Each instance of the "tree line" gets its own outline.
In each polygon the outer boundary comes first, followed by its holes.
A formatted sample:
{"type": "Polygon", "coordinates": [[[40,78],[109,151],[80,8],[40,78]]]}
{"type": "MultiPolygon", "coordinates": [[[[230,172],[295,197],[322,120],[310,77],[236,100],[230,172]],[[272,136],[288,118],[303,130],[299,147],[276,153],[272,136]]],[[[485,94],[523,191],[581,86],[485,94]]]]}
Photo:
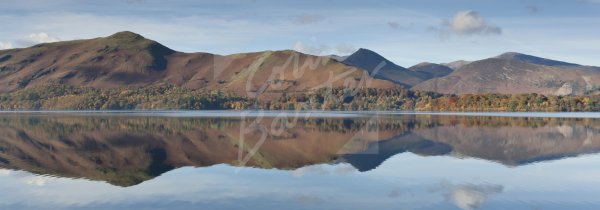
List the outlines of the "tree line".
{"type": "Polygon", "coordinates": [[[201,110],[242,109],[248,108],[250,104],[253,104],[252,100],[220,91],[207,91],[191,90],[172,85],[151,87],[133,87],[113,89],[102,89],[79,87],[60,84],[51,84],[46,86],[31,88],[10,93],[0,95],[0,109],[5,110],[120,110],[143,109],[178,109],[201,110]]]}
{"type": "Polygon", "coordinates": [[[547,96],[539,94],[517,94],[513,95],[488,93],[484,94],[449,95],[422,91],[415,91],[401,88],[389,89],[363,88],[356,89],[336,88],[325,88],[309,92],[297,93],[284,93],[278,98],[261,98],[253,99],[218,90],[213,91],[197,90],[192,90],[172,85],[149,87],[132,87],[113,89],[102,89],[77,87],[61,84],[52,84],[44,86],[26,89],[0,95],[0,110],[100,110],[161,109],[208,110],[236,109],[295,110],[390,110],[413,111],[495,111],[510,112],[543,111],[557,112],[566,111],[600,111],[600,95],[566,96],[547,96]]]}

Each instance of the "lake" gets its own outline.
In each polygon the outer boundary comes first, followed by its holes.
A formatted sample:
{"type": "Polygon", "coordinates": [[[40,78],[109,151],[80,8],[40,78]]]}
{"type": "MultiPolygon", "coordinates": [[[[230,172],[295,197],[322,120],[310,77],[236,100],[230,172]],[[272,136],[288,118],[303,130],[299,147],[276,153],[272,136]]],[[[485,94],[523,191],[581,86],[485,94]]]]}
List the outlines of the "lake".
{"type": "Polygon", "coordinates": [[[331,112],[193,111],[116,112],[0,112],[0,209],[466,209],[600,209],[600,115],[592,113],[413,113],[391,112],[331,112]]]}

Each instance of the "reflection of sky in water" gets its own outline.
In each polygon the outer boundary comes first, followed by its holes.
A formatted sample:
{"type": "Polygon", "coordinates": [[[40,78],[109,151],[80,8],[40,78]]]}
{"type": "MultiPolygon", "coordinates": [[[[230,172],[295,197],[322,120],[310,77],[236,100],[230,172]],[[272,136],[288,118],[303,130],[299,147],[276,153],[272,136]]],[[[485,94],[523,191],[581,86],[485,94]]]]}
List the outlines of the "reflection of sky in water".
{"type": "Polygon", "coordinates": [[[267,169],[244,168],[240,170],[230,166],[220,165],[204,168],[182,168],[135,186],[124,188],[101,182],[31,175],[27,172],[0,170],[0,209],[54,209],[58,208],[73,209],[186,209],[204,207],[203,209],[237,209],[241,208],[256,209],[596,209],[600,202],[597,196],[600,192],[600,155],[591,155],[513,167],[507,167],[500,164],[476,159],[460,159],[442,156],[423,157],[409,153],[393,156],[376,169],[368,172],[358,172],[348,164],[329,165],[325,164],[305,167],[291,171],[267,169]]]}

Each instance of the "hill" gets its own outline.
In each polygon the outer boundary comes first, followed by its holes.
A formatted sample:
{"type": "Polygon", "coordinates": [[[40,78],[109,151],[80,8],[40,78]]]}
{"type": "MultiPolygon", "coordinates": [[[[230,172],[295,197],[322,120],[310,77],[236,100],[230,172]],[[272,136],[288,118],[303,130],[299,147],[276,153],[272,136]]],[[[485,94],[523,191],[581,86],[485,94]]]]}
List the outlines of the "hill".
{"type": "Polygon", "coordinates": [[[433,78],[442,77],[448,75],[453,72],[453,69],[447,66],[443,65],[426,62],[425,62],[418,64],[409,68],[409,70],[417,72],[420,72],[428,74],[429,79],[433,78]]]}
{"type": "Polygon", "coordinates": [[[456,70],[472,62],[469,61],[461,60],[457,60],[459,61],[455,61],[448,63],[441,64],[444,65],[454,70],[456,70]]]}
{"type": "MultiPolygon", "coordinates": [[[[241,96],[253,97],[262,93],[265,97],[272,97],[285,92],[309,92],[314,88],[318,88],[324,84],[333,87],[343,87],[357,81],[370,79],[363,69],[350,67],[328,57],[307,55],[294,51],[271,51],[235,54],[225,56],[206,53],[184,53],[175,51],[133,32],[120,32],[110,36],[92,39],[40,44],[29,48],[0,51],[0,93],[7,93],[55,83],[83,87],[106,89],[125,87],[148,87],[166,85],[173,85],[194,90],[218,90],[232,92],[241,96]]],[[[370,86],[377,88],[392,88],[398,86],[390,82],[376,79],[371,81],[370,86]]]]}
{"type": "Polygon", "coordinates": [[[522,54],[514,53],[506,53],[499,56],[473,62],[463,66],[457,70],[446,76],[430,80],[417,85],[413,89],[417,90],[430,91],[449,94],[499,93],[509,94],[534,93],[548,95],[579,95],[592,93],[598,89],[598,84],[600,81],[600,71],[595,67],[589,67],[522,54]]]}

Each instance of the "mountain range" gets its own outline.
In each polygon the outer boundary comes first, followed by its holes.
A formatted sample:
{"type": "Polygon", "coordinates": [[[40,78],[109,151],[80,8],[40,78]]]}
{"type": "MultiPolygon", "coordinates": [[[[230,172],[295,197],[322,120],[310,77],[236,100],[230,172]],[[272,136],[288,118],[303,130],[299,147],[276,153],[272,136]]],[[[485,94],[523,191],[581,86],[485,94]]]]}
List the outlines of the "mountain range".
{"type": "Polygon", "coordinates": [[[600,80],[600,68],[596,67],[585,66],[558,61],[522,54],[510,52],[495,57],[472,62],[462,65],[446,76],[429,80],[414,86],[413,89],[431,91],[442,93],[458,94],[481,93],[504,93],[508,94],[535,93],[547,95],[577,95],[590,94],[597,91],[600,80]]]}
{"type": "Polygon", "coordinates": [[[349,56],[314,56],[290,50],[243,53],[228,55],[218,55],[204,52],[192,53],[177,52],[159,43],[132,32],[125,31],[106,37],[90,39],[39,44],[28,48],[0,50],[0,93],[8,93],[54,83],[83,87],[106,89],[122,87],[140,87],[174,85],[194,90],[222,90],[244,96],[272,98],[288,92],[308,92],[325,87],[346,87],[357,83],[373,88],[389,89],[401,88],[450,94],[500,93],[505,94],[534,93],[549,95],[579,95],[596,93],[600,81],[600,68],[547,59],[513,52],[477,61],[458,61],[446,64],[439,64],[424,62],[408,68],[397,65],[377,53],[367,49],[360,49],[349,56]]]}

